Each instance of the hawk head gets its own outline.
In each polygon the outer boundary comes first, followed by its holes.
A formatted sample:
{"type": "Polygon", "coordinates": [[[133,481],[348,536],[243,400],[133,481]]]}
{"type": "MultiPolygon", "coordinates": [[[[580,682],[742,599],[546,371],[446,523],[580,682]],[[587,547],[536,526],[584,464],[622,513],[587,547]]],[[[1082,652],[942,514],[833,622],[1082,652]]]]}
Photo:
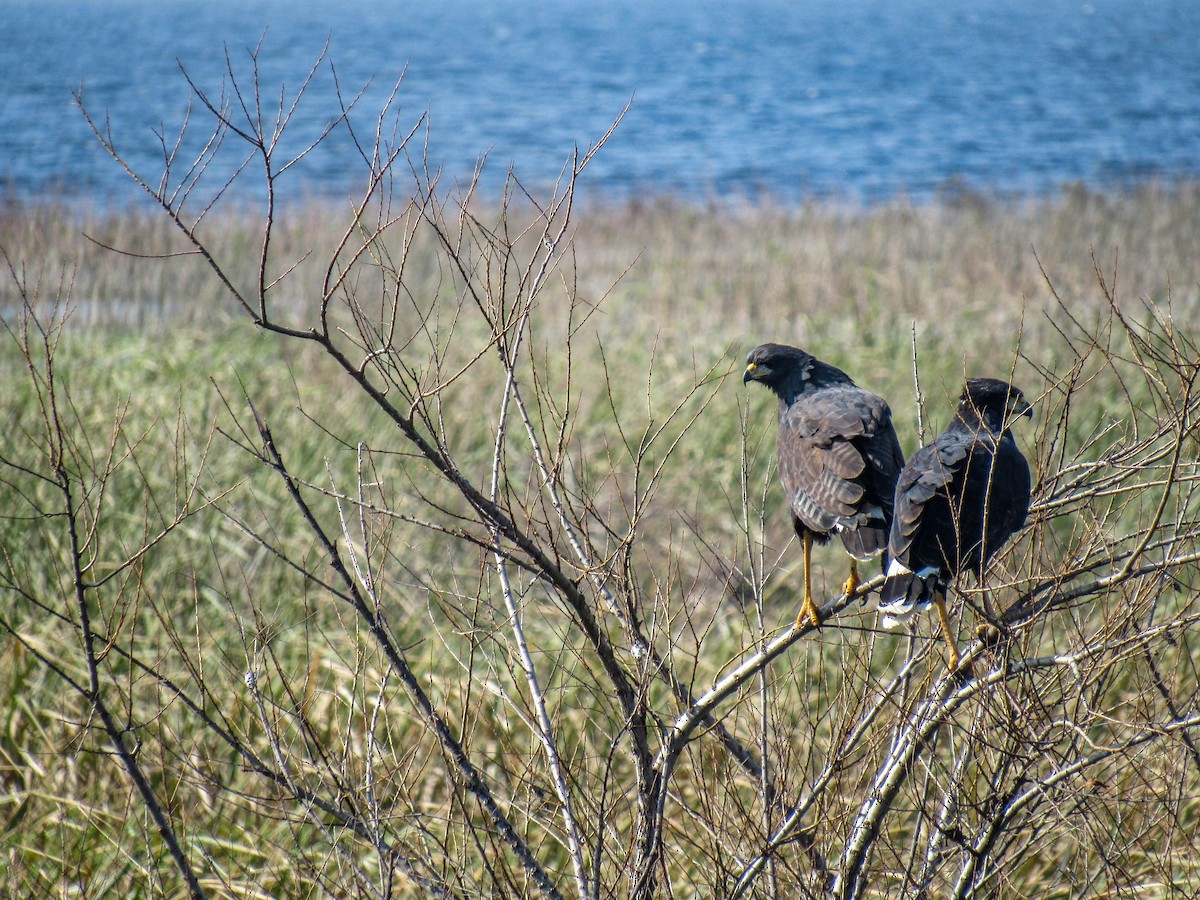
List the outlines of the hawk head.
{"type": "Polygon", "coordinates": [[[957,417],[968,425],[978,421],[997,434],[1004,432],[1018,416],[1032,417],[1032,406],[1025,400],[1022,392],[1014,386],[1002,380],[993,378],[972,378],[967,381],[960,399],[957,417]]]}
{"type": "Polygon", "coordinates": [[[744,383],[758,382],[769,388],[785,403],[790,403],[798,397],[834,385],[854,385],[853,381],[841,370],[817,359],[799,348],[775,343],[764,343],[749,352],[743,378],[744,383]]]}
{"type": "Polygon", "coordinates": [[[803,380],[807,379],[815,359],[809,354],[799,348],[773,343],[765,343],[753,349],[747,356],[747,363],[743,378],[744,384],[755,380],[776,391],[785,383],[795,379],[803,380]]]}

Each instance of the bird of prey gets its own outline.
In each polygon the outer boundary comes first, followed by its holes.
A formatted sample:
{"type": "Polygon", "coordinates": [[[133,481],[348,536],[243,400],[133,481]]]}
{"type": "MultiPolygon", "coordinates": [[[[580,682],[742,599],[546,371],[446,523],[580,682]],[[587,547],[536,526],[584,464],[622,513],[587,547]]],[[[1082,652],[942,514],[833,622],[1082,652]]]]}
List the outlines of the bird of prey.
{"type": "Polygon", "coordinates": [[[849,598],[860,584],[856,563],[879,554],[886,546],[896,482],[904,461],[887,402],[857,386],[847,374],[795,347],[767,342],[749,352],[743,382],[756,381],[771,389],[781,401],[777,443],[779,476],[788,500],[795,530],[803,543],[804,597],[796,625],[802,628],[806,619],[816,626],[821,625],[820,614],[812,598],[810,566],[812,543],[823,544],[837,533],[850,555],[850,573],[842,589],[849,598]]]}
{"type": "Polygon", "coordinates": [[[935,604],[948,650],[948,665],[951,672],[957,667],[959,656],[947,616],[944,597],[950,581],[963,571],[979,577],[991,556],[1024,524],[1030,501],[1030,470],[1009,429],[1018,416],[1032,416],[1032,408],[1017,388],[1000,379],[974,378],[967,381],[954,418],[942,434],[915,453],[899,475],[888,547],[890,562],[879,602],[885,628],[910,620],[914,613],[935,604]]]}

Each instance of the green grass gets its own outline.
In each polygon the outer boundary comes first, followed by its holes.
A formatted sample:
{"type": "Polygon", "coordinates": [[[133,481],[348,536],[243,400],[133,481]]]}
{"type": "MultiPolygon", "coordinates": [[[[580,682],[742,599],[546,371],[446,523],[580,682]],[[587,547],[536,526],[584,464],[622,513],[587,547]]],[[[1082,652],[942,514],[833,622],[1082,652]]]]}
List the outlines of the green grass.
{"type": "MultiPolygon", "coordinates": [[[[1086,326],[1105,322],[1109,309],[1095,266],[1133,317],[1145,298],[1170,311],[1181,334],[1200,329],[1200,186],[1183,183],[1102,196],[1074,187],[1053,198],[1010,202],[967,196],[928,205],[696,207],[670,201],[576,211],[574,282],[581,300],[599,310],[573,333],[572,405],[565,443],[575,490],[621,531],[646,477],[664,466],[641,518],[629,583],[659,647],[700,692],[748,647],[795,616],[800,568],[773,472],[775,400],[740,383],[743,354],[763,339],[801,344],[891,400],[906,454],[945,425],[965,373],[1007,376],[1052,409],[1054,380],[1073,357],[1062,306],[1086,326]],[[729,567],[752,570],[758,514],[764,518],[765,621],[733,602],[729,567]],[[913,330],[926,409],[914,401],[913,330]],[[742,506],[743,430],[749,510],[742,506]],[[664,425],[638,465],[636,448],[664,425]],[[715,372],[673,417],[683,394],[715,372]]],[[[97,244],[153,253],[180,250],[179,238],[152,215],[45,206],[13,206],[0,213],[0,244],[44,303],[69,288],[69,312],[55,364],[82,461],[103,464],[110,443],[129,458],[88,501],[98,528],[87,559],[102,578],[175,515],[194,483],[194,513],[135,568],[104,583],[89,599],[119,648],[151,663],[266,758],[271,753],[242,677],[252,652],[296,782],[365,795],[367,733],[375,727],[377,793],[392,841],[466,893],[515,877],[500,893],[528,889],[494,835],[477,846],[468,826],[483,820],[446,775],[447,763],[352,612],[232,524],[236,518],[282,554],[322,570],[321,553],[275,477],[237,443],[256,446],[246,396],[269,424],[291,472],[317,486],[355,494],[360,441],[372,448],[368,498],[401,513],[453,524],[470,510],[402,444],[395,428],[314,348],[254,330],[196,258],[141,260],[114,255],[97,244]]],[[[62,520],[36,517],[57,495],[25,470],[45,470],[50,453],[25,362],[9,339],[0,350],[7,470],[0,492],[5,621],[11,631],[0,642],[0,885],[9,893],[180,894],[182,883],[88,708],[30,649],[83,680],[78,630],[18,596],[16,586],[73,618],[62,520]]],[[[383,604],[398,641],[545,865],[566,884],[570,864],[554,830],[553,795],[535,740],[488,684],[523,692],[488,555],[403,519],[378,522],[383,604]]],[[[353,865],[376,879],[382,861],[349,832],[317,826],[219,742],[160,684],[112,650],[102,662],[108,693],[143,744],[141,759],[208,888],[223,896],[348,892],[353,865]]],[[[902,637],[870,637],[871,614],[854,612],[768,669],[770,728],[763,734],[757,687],[729,709],[725,725],[768,750],[785,796],[801,796],[849,716],[907,652],[902,637]]],[[[630,758],[612,750],[621,715],[565,610],[517,572],[530,609],[528,625],[562,747],[578,766],[577,815],[609,828],[602,880],[619,886],[633,819],[630,758]]],[[[736,854],[761,843],[758,787],[709,742],[692,745],[674,783],[673,810],[699,809],[668,828],[670,878],[679,895],[728,889],[736,854]]],[[[1044,859],[1069,846],[1092,894],[1118,889],[1097,847],[1124,859],[1131,885],[1162,869],[1191,832],[1135,805],[1096,814],[1098,824],[1127,816],[1135,847],[1072,832],[1067,811],[1040,858],[1020,858],[1006,877],[1017,892],[1053,879],[1044,859]]],[[[1111,356],[1091,365],[1065,434],[1044,416],[1019,437],[1046,481],[1064,441],[1068,458],[1098,421],[1154,422],[1154,385],[1111,356]]],[[[503,373],[488,357],[442,394],[443,431],[462,472],[487,484],[503,373]]],[[[1125,672],[1105,670],[1084,700],[1136,723],[1159,714],[1162,700],[1138,657],[1125,672]]],[[[546,384],[562,384],[569,289],[559,284],[542,295],[530,344],[546,384]]],[[[283,256],[333,247],[340,210],[312,205],[288,212],[280,221],[283,256]]],[[[238,285],[253,284],[258,225],[244,212],[206,224],[238,285]]],[[[1115,595],[1027,632],[1022,650],[1064,649],[1121,608],[1115,595]]],[[[817,841],[834,848],[870,772],[853,771],[817,809],[817,841]]],[[[413,251],[410,282],[425,301],[452,308],[455,280],[427,242],[413,251]]],[[[288,277],[278,297],[289,319],[311,321],[323,271],[315,261],[288,277]]],[[[1025,578],[1086,525],[1086,509],[1057,521],[1008,571],[1025,578]]],[[[1200,783],[1178,744],[1153,757],[1183,787],[1170,808],[1195,819],[1200,783]]],[[[1171,689],[1195,697],[1188,624],[1162,652],[1171,689]]],[[[817,552],[814,586],[826,597],[840,584],[842,559],[833,549],[817,552]]],[[[514,450],[506,482],[537,507],[531,465],[514,450]]],[[[1029,728],[1076,716],[1080,699],[1059,684],[1063,708],[1029,713],[1029,728]]],[[[465,358],[486,338],[464,318],[447,350],[465,358]]],[[[1154,503],[1116,508],[1106,525],[1127,533],[1154,503]]],[[[1195,569],[1179,573],[1178,616],[1195,611],[1195,569]]],[[[990,772],[1008,763],[1000,746],[977,762],[981,805],[990,772]]],[[[1099,779],[1143,798],[1161,790],[1112,772],[1099,779]]],[[[654,707],[666,721],[679,710],[662,685],[651,681],[654,707]]],[[[4,321],[18,322],[15,286],[0,286],[4,321]]],[[[543,507],[529,518],[535,533],[558,534],[543,507]]],[[[1121,730],[1099,719],[1088,739],[1103,743],[1121,730]]],[[[339,521],[335,502],[313,499],[325,524],[339,521]]],[[[1042,689],[1032,679],[1012,689],[1027,703],[1042,689]]],[[[807,867],[803,851],[790,849],[784,873],[807,867]]],[[[546,405],[539,423],[551,433],[562,412],[546,405]]],[[[79,484],[97,489],[102,479],[80,464],[79,484]]],[[[904,818],[895,824],[897,847],[916,825],[904,818]]],[[[1194,495],[1171,514],[1195,519],[1194,495]]],[[[617,546],[596,527],[597,547],[617,546]]]]}

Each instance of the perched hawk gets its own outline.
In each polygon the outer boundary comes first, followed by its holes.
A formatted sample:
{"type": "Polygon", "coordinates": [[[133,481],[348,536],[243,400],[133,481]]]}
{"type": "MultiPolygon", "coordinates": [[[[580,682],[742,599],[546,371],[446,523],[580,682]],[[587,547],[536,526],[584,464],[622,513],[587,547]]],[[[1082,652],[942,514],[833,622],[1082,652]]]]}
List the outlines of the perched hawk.
{"type": "Polygon", "coordinates": [[[909,620],[915,612],[936,605],[944,638],[948,646],[949,669],[956,668],[959,657],[946,614],[945,595],[949,582],[961,572],[971,572],[978,578],[991,556],[1024,524],[1030,502],[1030,469],[1008,428],[1018,415],[1032,415],[1032,409],[1018,389],[996,378],[968,379],[953,421],[941,435],[915,453],[901,472],[897,486],[888,549],[891,560],[879,603],[885,628],[909,620]]]}
{"type": "Polygon", "coordinates": [[[843,589],[848,597],[858,588],[857,560],[871,559],[886,547],[896,481],[904,460],[886,401],[856,386],[847,374],[797,348],[768,342],[749,352],[743,382],[757,381],[769,388],[781,399],[777,447],[779,475],[790,505],[794,527],[803,544],[804,599],[796,624],[802,627],[806,617],[815,626],[821,625],[819,612],[812,598],[810,568],[812,543],[824,543],[837,533],[851,556],[850,572],[843,589]]]}

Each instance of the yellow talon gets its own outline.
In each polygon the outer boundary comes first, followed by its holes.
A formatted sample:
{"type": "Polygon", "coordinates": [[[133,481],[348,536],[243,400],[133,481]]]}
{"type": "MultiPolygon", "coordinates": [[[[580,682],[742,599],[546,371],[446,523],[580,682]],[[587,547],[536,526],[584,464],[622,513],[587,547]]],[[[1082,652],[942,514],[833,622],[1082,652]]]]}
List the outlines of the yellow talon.
{"type": "Polygon", "coordinates": [[[861,582],[858,573],[857,566],[857,562],[852,556],[850,564],[850,572],[843,586],[843,594],[846,599],[850,599],[855,593],[861,582]]]}
{"type": "Polygon", "coordinates": [[[819,610],[814,602],[810,598],[806,598],[806,602],[802,606],[801,610],[796,621],[797,628],[803,628],[806,619],[810,621],[814,627],[819,628],[822,623],[819,610]]]}

